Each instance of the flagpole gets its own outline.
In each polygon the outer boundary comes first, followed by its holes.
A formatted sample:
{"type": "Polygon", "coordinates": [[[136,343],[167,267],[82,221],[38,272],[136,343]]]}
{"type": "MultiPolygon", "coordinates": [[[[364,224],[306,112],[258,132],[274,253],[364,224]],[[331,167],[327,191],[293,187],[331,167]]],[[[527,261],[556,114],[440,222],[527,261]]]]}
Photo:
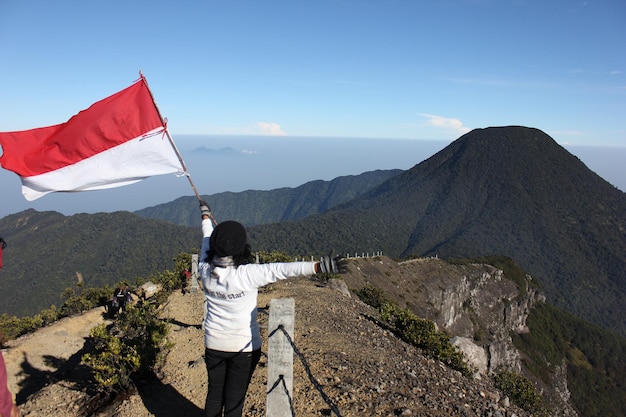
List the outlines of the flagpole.
{"type": "MultiPolygon", "coordinates": [[[[192,180],[188,171],[185,163],[167,128],[166,122],[162,115],[147,82],[147,80],[140,70],[140,78],[145,85],[149,93],[156,110],[165,128],[165,132],[170,144],[174,150],[184,171],[184,174],[187,178],[199,202],[203,200],[202,199],[195,186],[192,180]]],[[[217,225],[217,220],[213,217],[212,212],[209,215],[214,225],[217,225]]]]}

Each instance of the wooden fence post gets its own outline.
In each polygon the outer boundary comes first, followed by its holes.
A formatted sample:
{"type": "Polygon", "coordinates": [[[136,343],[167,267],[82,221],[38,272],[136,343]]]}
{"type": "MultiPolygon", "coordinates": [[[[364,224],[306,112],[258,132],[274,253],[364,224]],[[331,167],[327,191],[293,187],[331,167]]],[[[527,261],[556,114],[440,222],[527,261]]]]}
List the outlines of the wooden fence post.
{"type": "Polygon", "coordinates": [[[292,417],[293,385],[293,362],[294,350],[285,332],[294,341],[295,301],[292,297],[283,299],[270,299],[270,308],[268,330],[268,368],[266,417],[292,417]]]}

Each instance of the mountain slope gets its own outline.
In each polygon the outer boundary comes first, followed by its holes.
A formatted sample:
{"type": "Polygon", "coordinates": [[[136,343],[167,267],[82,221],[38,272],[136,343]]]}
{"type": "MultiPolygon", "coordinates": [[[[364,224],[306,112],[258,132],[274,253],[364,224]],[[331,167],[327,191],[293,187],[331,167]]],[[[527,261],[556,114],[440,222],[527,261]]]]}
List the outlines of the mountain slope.
{"type": "MultiPolygon", "coordinates": [[[[251,190],[240,192],[226,192],[203,196],[220,221],[234,219],[247,226],[301,219],[311,215],[322,213],[331,208],[350,201],[387,180],[403,172],[402,170],[378,170],[355,175],[338,177],[330,181],[312,181],[295,188],[281,188],[268,191],[251,190]]],[[[200,226],[197,210],[198,203],[196,197],[182,197],[173,201],[136,211],[135,214],[145,218],[165,220],[175,224],[190,226],[200,226]]]]}
{"type": "MultiPolygon", "coordinates": [[[[301,220],[251,227],[249,233],[253,250],[278,250],[295,255],[319,255],[333,248],[340,254],[381,251],[388,256],[438,255],[445,258],[502,255],[510,257],[543,283],[549,301],[583,318],[626,334],[626,308],[621,301],[626,293],[626,195],[600,178],[540,130],[521,127],[502,127],[472,131],[427,160],[371,189],[357,198],[301,220]]],[[[172,225],[161,221],[143,219],[125,212],[64,217],[57,213],[27,211],[0,219],[0,231],[9,244],[5,252],[5,267],[0,272],[0,312],[31,314],[59,300],[58,293],[75,283],[76,272],[83,273],[87,284],[130,280],[160,268],[166,269],[178,252],[193,252],[199,243],[199,229],[172,225]],[[40,285],[43,276],[47,285],[40,285]]],[[[244,205],[252,217],[256,211],[287,213],[296,218],[308,208],[315,212],[337,203],[347,190],[337,178],[335,191],[326,184],[311,183],[302,190],[301,198],[289,209],[284,204],[272,205],[279,198],[272,192],[263,195],[263,203],[247,200],[244,205]],[[315,197],[318,186],[333,204],[319,205],[325,198],[315,197]]],[[[197,216],[197,202],[189,198],[187,217],[197,216]]],[[[214,208],[217,218],[222,221],[225,215],[214,208]]]]}
{"type": "MultiPolygon", "coordinates": [[[[200,243],[200,221],[197,198],[185,197],[172,202],[140,211],[143,217],[127,212],[80,214],[67,217],[55,212],[40,212],[29,210],[0,219],[0,231],[9,244],[4,254],[4,268],[0,270],[0,312],[18,316],[33,315],[53,304],[61,305],[61,292],[77,283],[77,272],[82,275],[87,287],[111,285],[123,280],[133,283],[136,277],[144,277],[156,270],[164,270],[172,267],[174,257],[180,253],[196,253],[200,243]],[[193,224],[197,227],[179,226],[172,223],[193,224]],[[165,222],[158,218],[170,220],[165,222]]],[[[331,181],[313,181],[293,189],[286,188],[270,191],[249,191],[241,193],[224,193],[208,198],[219,220],[234,218],[246,224],[304,217],[309,214],[321,212],[357,196],[401,172],[400,170],[366,172],[356,176],[339,177],[331,181]]]]}
{"type": "MultiPolygon", "coordinates": [[[[332,408],[347,417],[403,415],[408,416],[433,417],[504,415],[526,417],[531,415],[508,401],[489,378],[477,379],[468,378],[426,355],[420,350],[402,341],[378,322],[376,311],[353,297],[349,297],[320,283],[306,279],[296,279],[274,285],[259,295],[260,321],[264,354],[254,374],[246,399],[244,416],[266,416],[267,374],[268,307],[271,299],[294,298],[296,305],[294,343],[299,353],[294,355],[293,402],[290,415],[303,416],[333,415],[332,408]]],[[[121,397],[121,401],[87,415],[89,404],[83,378],[77,378],[73,372],[84,371],[81,365],[69,370],[63,368],[69,355],[51,358],[46,351],[40,353],[58,368],[52,380],[40,385],[40,390],[18,405],[23,415],[59,417],[114,416],[153,417],[202,416],[207,386],[206,372],[202,357],[204,349],[201,325],[203,297],[201,293],[177,293],[171,295],[163,310],[163,318],[171,324],[170,340],[173,344],[161,372],[162,379],[142,379],[137,385],[137,391],[121,397]]],[[[17,363],[13,368],[11,388],[19,392],[18,387],[29,387],[42,372],[22,373],[17,363]]],[[[19,339],[14,348],[21,351],[33,351],[19,339]]],[[[62,338],[61,332],[51,333],[51,342],[62,338]]],[[[22,362],[28,361],[16,351],[13,356],[22,362]]]]}
{"type": "MultiPolygon", "coordinates": [[[[333,403],[343,415],[404,415],[442,416],[489,415],[496,410],[528,415],[503,402],[496,406],[497,398],[504,398],[493,386],[493,379],[484,368],[480,379],[467,378],[407,342],[401,331],[392,331],[375,309],[359,301],[354,294],[369,286],[383,290],[386,300],[392,299],[435,321],[451,337],[462,337],[474,344],[472,363],[481,362],[475,349],[482,348],[489,358],[488,368],[497,374],[503,366],[530,378],[553,410],[552,416],[621,416],[624,408],[624,363],[620,360],[626,349],[626,339],[619,339],[595,326],[573,321],[540,301],[529,277],[520,277],[515,264],[503,265],[504,269],[476,262],[451,264],[435,258],[420,258],[398,263],[382,255],[368,258],[354,258],[344,263],[343,280],[293,279],[268,286],[259,293],[260,322],[264,343],[268,337],[268,307],[271,299],[294,298],[296,308],[295,343],[300,352],[294,357],[295,373],[296,415],[321,415],[333,403]],[[523,338],[526,348],[519,355],[510,338],[523,338]],[[326,402],[312,386],[329,394],[326,402]],[[526,365],[538,360],[530,372],[526,365]],[[549,314],[534,313],[549,310],[549,314]]],[[[206,374],[202,360],[202,292],[175,291],[159,311],[162,318],[171,325],[168,340],[172,345],[158,379],[146,375],[136,379],[138,392],[92,415],[94,407],[108,402],[98,396],[89,398],[97,392],[80,356],[94,347],[85,338],[90,328],[104,321],[102,307],[78,316],[65,318],[34,333],[11,341],[4,348],[11,388],[24,415],[101,416],[157,416],[200,415],[206,388],[206,374]],[[67,404],[81,404],[68,409],[67,404]]],[[[247,415],[264,415],[266,388],[266,358],[265,354],[253,380],[247,403],[247,415]]],[[[531,397],[527,396],[525,405],[530,406],[531,397]]],[[[375,295],[363,299],[373,302],[375,295]]]]}
{"type": "Polygon", "coordinates": [[[626,308],[622,301],[626,295],[626,195],[602,179],[542,131],[524,127],[502,127],[473,130],[425,161],[347,204],[301,221],[255,227],[251,232],[253,247],[295,251],[300,254],[319,253],[333,248],[342,253],[382,251],[389,256],[437,255],[445,258],[499,255],[509,256],[543,283],[548,299],[553,303],[584,318],[626,334],[626,308]]]}
{"type": "Polygon", "coordinates": [[[64,289],[77,285],[77,273],[81,274],[87,287],[99,287],[125,280],[132,283],[138,277],[145,277],[156,271],[173,269],[175,256],[182,252],[195,253],[200,244],[201,234],[197,228],[189,228],[155,220],[147,220],[128,212],[88,214],[79,214],[67,217],[55,212],[39,212],[31,209],[0,219],[0,229],[8,244],[3,254],[3,267],[0,271],[0,312],[12,315],[33,315],[53,304],[58,307],[61,303],[60,296],[64,289]]]}

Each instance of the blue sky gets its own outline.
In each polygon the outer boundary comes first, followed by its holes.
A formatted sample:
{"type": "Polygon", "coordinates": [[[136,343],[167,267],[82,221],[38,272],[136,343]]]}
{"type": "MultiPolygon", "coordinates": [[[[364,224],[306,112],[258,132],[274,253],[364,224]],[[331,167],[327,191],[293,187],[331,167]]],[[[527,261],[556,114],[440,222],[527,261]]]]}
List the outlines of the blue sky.
{"type": "Polygon", "coordinates": [[[422,0],[211,1],[64,1],[1,0],[0,5],[0,131],[21,130],[60,123],[91,104],[131,84],[142,69],[173,134],[279,134],[307,136],[399,138],[451,140],[473,128],[514,124],[540,128],[561,143],[626,146],[626,5],[625,1],[422,0]]]}
{"type": "MultiPolygon", "coordinates": [[[[250,1],[246,0],[158,1],[64,1],[0,0],[0,131],[24,130],[61,123],[89,105],[130,85],[142,70],[175,140],[186,135],[258,136],[259,145],[271,135],[295,143],[305,137],[437,140],[445,145],[473,128],[519,124],[540,129],[565,146],[626,147],[626,3],[622,0],[593,1],[477,0],[380,0],[250,1]]],[[[310,179],[322,178],[324,173],[311,171],[310,179]]],[[[200,191],[209,195],[222,187],[200,191]]],[[[400,159],[397,168],[409,168],[400,159]]],[[[283,176],[265,187],[273,188],[283,176]]]]}

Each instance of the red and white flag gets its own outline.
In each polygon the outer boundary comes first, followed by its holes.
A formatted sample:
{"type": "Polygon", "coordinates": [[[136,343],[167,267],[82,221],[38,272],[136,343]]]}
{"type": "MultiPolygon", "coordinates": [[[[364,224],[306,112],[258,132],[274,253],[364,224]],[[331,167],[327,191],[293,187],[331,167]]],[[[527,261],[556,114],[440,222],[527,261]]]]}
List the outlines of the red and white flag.
{"type": "Polygon", "coordinates": [[[19,175],[22,182],[22,193],[27,200],[31,201],[53,192],[73,192],[104,189],[128,185],[152,176],[177,172],[184,175],[184,168],[173,145],[166,136],[166,129],[143,77],[131,86],[91,105],[88,109],[81,111],[63,124],[23,131],[0,133],[0,145],[3,151],[0,161],[2,167],[19,175]]]}

